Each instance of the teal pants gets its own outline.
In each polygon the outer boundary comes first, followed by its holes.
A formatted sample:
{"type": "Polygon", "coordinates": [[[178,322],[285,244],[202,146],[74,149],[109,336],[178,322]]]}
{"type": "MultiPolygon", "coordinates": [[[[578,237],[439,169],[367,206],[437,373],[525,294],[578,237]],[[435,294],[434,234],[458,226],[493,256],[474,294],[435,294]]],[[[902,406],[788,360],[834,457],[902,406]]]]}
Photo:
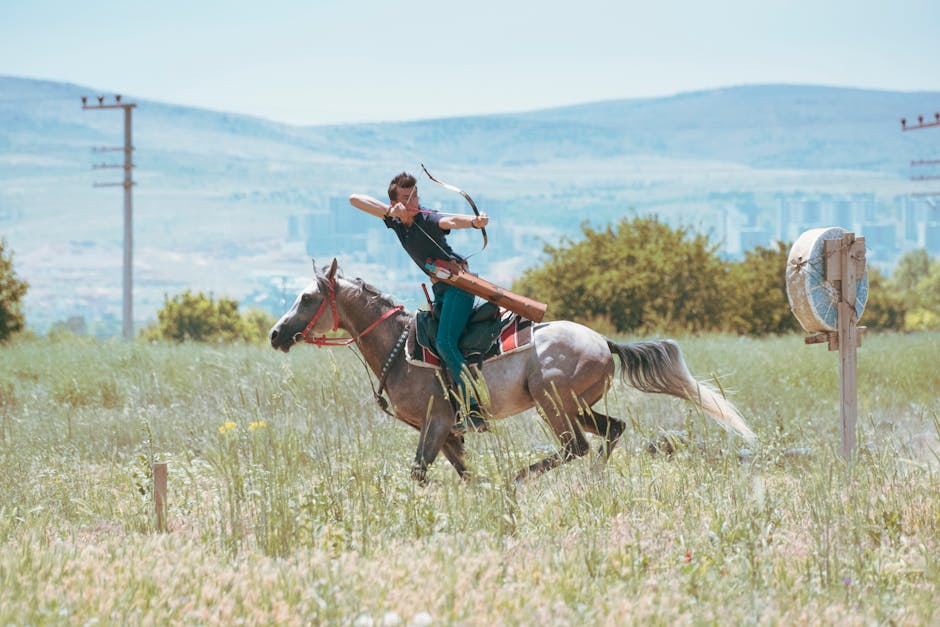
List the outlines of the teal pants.
{"type": "Polygon", "coordinates": [[[468,389],[467,383],[462,374],[467,364],[458,346],[460,337],[468,322],[473,308],[474,296],[456,287],[442,283],[438,283],[433,286],[436,304],[440,309],[440,316],[436,338],[437,350],[454,381],[461,399],[468,399],[471,405],[477,405],[472,389],[468,389]]]}

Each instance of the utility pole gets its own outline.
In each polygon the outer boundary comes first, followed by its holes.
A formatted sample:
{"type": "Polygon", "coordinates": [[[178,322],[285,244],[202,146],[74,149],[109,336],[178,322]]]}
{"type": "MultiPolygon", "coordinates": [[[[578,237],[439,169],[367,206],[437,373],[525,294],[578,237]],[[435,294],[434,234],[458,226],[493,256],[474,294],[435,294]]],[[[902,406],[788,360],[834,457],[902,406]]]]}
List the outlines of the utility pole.
{"type": "MultiPolygon", "coordinates": [[[[121,96],[116,94],[114,103],[105,104],[103,96],[97,96],[97,104],[88,105],[87,97],[82,97],[82,110],[124,109],[124,166],[103,164],[93,166],[94,169],[113,168],[124,168],[124,178],[122,183],[94,183],[94,187],[120,186],[124,187],[124,233],[123,256],[123,315],[122,322],[124,339],[128,341],[133,340],[133,308],[132,304],[133,284],[132,279],[133,239],[132,216],[132,188],[134,184],[132,177],[133,164],[132,159],[132,110],[136,107],[135,103],[122,102],[121,96]]],[[[121,150],[119,147],[110,150],[121,150]]],[[[98,150],[109,150],[106,148],[98,150]]]]}
{"type": "MultiPolygon", "coordinates": [[[[934,121],[925,121],[923,115],[918,115],[918,124],[909,126],[906,118],[901,118],[902,131],[909,131],[936,127],[940,127],[940,112],[934,112],[934,121]]],[[[911,160],[911,166],[934,166],[940,164],[940,160],[932,159],[911,160]]],[[[925,181],[940,180],[940,175],[916,175],[909,178],[913,181],[925,181]]],[[[923,192],[912,193],[911,197],[928,197],[940,195],[940,191],[929,191],[923,192]]]]}
{"type": "Polygon", "coordinates": [[[924,116],[918,116],[918,125],[907,126],[907,118],[901,118],[902,131],[906,131],[915,130],[932,127],[940,127],[940,112],[934,113],[935,120],[932,122],[924,122],[924,116]]]}

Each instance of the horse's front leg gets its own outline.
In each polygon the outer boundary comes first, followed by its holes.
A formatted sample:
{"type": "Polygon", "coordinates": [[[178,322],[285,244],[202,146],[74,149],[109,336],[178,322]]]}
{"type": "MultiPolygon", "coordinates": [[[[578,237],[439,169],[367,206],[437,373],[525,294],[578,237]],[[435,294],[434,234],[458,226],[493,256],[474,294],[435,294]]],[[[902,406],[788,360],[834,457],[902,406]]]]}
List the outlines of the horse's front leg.
{"type": "Polygon", "coordinates": [[[412,478],[422,484],[427,483],[427,471],[440,451],[451,432],[454,422],[454,417],[448,412],[434,412],[428,416],[421,430],[414,464],[412,468],[412,478]]]}

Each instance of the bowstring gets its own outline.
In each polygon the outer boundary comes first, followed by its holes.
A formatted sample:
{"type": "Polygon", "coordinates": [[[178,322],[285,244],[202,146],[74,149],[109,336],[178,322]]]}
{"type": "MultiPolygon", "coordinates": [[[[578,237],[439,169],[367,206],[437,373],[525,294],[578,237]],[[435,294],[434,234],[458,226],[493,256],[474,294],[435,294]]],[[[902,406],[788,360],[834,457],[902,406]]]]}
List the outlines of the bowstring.
{"type": "MultiPolygon", "coordinates": [[[[479,216],[475,204],[469,196],[459,188],[453,185],[439,180],[432,176],[422,162],[420,167],[429,179],[445,188],[461,195],[468,201],[473,208],[477,216],[479,216]]],[[[484,227],[483,230],[484,244],[482,248],[468,255],[458,255],[466,262],[472,257],[482,252],[486,249],[486,232],[484,227]]],[[[449,216],[464,216],[470,214],[462,213],[455,213],[437,212],[442,215],[449,216]]],[[[419,229],[440,249],[447,254],[439,244],[435,241],[419,226],[419,229]]],[[[430,211],[422,210],[418,213],[431,213],[430,211]]]]}
{"type": "MultiPolygon", "coordinates": [[[[416,219],[412,224],[430,241],[443,253],[445,257],[449,259],[452,253],[448,253],[442,246],[421,227],[416,219]]],[[[430,211],[419,207],[418,214],[430,215],[436,211],[430,211]]],[[[464,214],[436,212],[441,215],[453,216],[464,215],[464,214]]],[[[415,192],[413,187],[412,191],[409,195],[406,203],[411,199],[411,195],[415,192]]],[[[469,256],[466,257],[460,256],[465,260],[469,258],[469,256]]]]}
{"type": "MultiPolygon", "coordinates": [[[[417,221],[413,221],[413,226],[417,227],[419,231],[423,234],[443,253],[445,257],[450,258],[452,253],[449,253],[432,237],[420,226],[417,221]]],[[[466,259],[466,257],[463,258],[466,259]]]]}

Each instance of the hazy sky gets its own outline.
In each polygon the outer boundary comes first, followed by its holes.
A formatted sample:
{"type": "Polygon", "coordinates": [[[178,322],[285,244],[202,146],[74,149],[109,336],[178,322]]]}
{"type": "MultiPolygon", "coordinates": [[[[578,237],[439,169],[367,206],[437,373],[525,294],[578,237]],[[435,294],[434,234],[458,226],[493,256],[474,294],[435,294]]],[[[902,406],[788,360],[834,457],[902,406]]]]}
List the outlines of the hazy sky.
{"type": "Polygon", "coordinates": [[[444,0],[160,0],[0,0],[0,74],[78,83],[108,93],[247,114],[298,124],[412,119],[527,110],[589,101],[668,95],[686,91],[744,84],[803,83],[910,91],[940,91],[940,0],[640,0],[471,0],[457,3],[444,0]]]}

